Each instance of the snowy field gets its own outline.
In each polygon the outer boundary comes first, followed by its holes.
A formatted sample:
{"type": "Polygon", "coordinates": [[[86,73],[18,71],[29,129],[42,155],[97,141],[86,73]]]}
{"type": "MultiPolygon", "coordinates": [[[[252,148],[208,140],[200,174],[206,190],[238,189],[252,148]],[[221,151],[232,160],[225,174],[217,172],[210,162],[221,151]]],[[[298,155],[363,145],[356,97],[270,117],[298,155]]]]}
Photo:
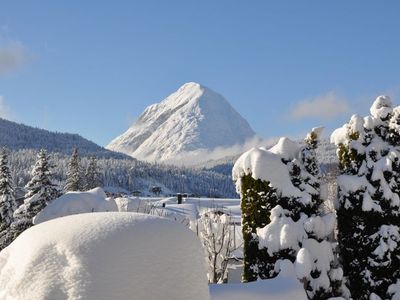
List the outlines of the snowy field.
{"type": "Polygon", "coordinates": [[[293,266],[291,262],[285,261],[283,266],[281,268],[281,272],[276,278],[268,280],[262,280],[245,284],[241,283],[233,284],[219,284],[210,285],[211,300],[241,300],[245,299],[254,300],[303,300],[307,299],[305,292],[295,275],[293,266]]]}
{"type": "Polygon", "coordinates": [[[36,216],[34,223],[36,224],[59,217],[75,214],[95,212],[117,211],[124,212],[134,212],[147,213],[166,217],[171,216],[182,216],[189,219],[189,221],[195,221],[200,213],[205,210],[212,209],[219,209],[223,210],[232,216],[232,219],[235,223],[240,224],[241,211],[240,210],[240,199],[201,198],[183,198],[182,204],[178,204],[177,197],[128,197],[108,198],[100,187],[86,192],[70,192],[55,200],[36,216]]]}
{"type": "Polygon", "coordinates": [[[252,300],[265,299],[306,299],[303,289],[297,280],[291,263],[282,264],[282,273],[275,279],[246,284],[237,284],[207,285],[206,270],[202,246],[194,234],[179,223],[156,216],[134,213],[105,212],[80,214],[55,219],[42,223],[27,230],[0,254],[0,300],[17,299],[131,299],[133,294],[136,299],[182,299],[205,300],[209,299],[222,300],[248,299],[252,300]]]}
{"type": "MultiPolygon", "coordinates": [[[[226,212],[230,215],[230,228],[236,228],[234,234],[236,243],[241,244],[240,207],[238,199],[183,198],[183,204],[177,204],[177,198],[139,198],[135,197],[107,198],[102,189],[98,188],[85,192],[69,192],[55,200],[36,216],[34,226],[26,231],[9,246],[0,253],[0,299],[131,299],[131,295],[135,295],[135,299],[214,299],[219,300],[252,299],[306,299],[303,288],[297,280],[291,262],[287,263],[278,277],[272,280],[241,284],[238,277],[232,282],[225,284],[207,284],[207,264],[199,237],[201,235],[198,222],[201,218],[203,212],[207,212],[211,209],[226,212]]],[[[231,254],[241,257],[243,250],[239,247],[231,254]]]]}

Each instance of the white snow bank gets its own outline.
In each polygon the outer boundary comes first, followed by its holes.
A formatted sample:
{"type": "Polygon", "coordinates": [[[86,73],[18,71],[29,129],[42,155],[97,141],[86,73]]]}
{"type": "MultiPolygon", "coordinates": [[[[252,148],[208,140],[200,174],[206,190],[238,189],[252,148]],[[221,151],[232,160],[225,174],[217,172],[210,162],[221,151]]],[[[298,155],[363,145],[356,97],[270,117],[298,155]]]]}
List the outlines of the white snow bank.
{"type": "Polygon", "coordinates": [[[95,188],[86,192],[68,192],[53,201],[40,212],[34,219],[34,224],[38,224],[53,219],[69,215],[85,213],[91,212],[95,212],[118,211],[118,207],[113,199],[106,199],[106,195],[101,188],[95,188]]]}
{"type": "Polygon", "coordinates": [[[133,213],[112,212],[75,215],[56,219],[32,227],[24,232],[8,247],[0,253],[0,300],[47,299],[94,299],[98,300],[141,299],[208,300],[209,296],[202,246],[194,233],[177,223],[159,217],[133,213]]]}
{"type": "Polygon", "coordinates": [[[242,284],[226,284],[210,285],[211,300],[241,300],[245,299],[258,300],[298,300],[307,299],[304,289],[301,284],[296,278],[292,264],[284,261],[280,264],[285,266],[281,266],[281,271],[277,278],[266,280],[261,280],[254,282],[242,284]]]}

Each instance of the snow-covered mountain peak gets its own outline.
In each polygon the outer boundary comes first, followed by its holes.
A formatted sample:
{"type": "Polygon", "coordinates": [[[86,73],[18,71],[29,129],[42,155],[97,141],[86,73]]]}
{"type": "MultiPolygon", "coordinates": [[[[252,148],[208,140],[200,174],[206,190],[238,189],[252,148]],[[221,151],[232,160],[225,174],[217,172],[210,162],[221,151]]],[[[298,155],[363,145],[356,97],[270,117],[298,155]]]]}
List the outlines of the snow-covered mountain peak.
{"type": "Polygon", "coordinates": [[[223,96],[206,87],[194,82],[190,82],[183,85],[176,91],[159,103],[151,105],[145,109],[136,122],[123,134],[112,141],[106,148],[122,152],[137,158],[150,161],[164,161],[173,160],[184,153],[202,150],[212,150],[218,147],[226,147],[243,143],[256,135],[245,119],[238,114],[223,96]]]}
{"type": "Polygon", "coordinates": [[[220,101],[226,105],[227,103],[223,96],[206,87],[199,84],[195,82],[188,82],[181,86],[177,91],[173,93],[158,104],[151,105],[152,111],[154,110],[154,107],[161,108],[159,107],[170,109],[177,108],[183,105],[187,104],[198,105],[205,108],[205,107],[214,105],[221,105],[220,101]]]}

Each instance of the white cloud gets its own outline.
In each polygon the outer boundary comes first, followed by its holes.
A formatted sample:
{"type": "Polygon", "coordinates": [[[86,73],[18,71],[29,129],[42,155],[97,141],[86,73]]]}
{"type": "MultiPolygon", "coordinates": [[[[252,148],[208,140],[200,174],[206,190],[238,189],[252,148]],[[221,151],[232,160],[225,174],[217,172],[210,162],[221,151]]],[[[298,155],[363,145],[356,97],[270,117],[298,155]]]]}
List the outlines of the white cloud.
{"type": "Polygon", "coordinates": [[[0,118],[7,119],[12,119],[12,115],[10,110],[8,106],[5,101],[4,97],[0,95],[0,118]]]}
{"type": "Polygon", "coordinates": [[[13,71],[19,68],[29,61],[29,55],[23,45],[19,42],[13,41],[15,42],[10,42],[0,47],[0,75],[8,73],[13,71]]]}
{"type": "Polygon", "coordinates": [[[290,111],[289,115],[292,120],[298,120],[308,118],[317,118],[325,120],[332,119],[336,117],[344,114],[349,111],[349,106],[346,100],[337,96],[334,92],[327,92],[329,93],[313,98],[304,100],[297,103],[294,108],[290,111]]]}
{"type": "Polygon", "coordinates": [[[279,139],[274,137],[267,139],[262,139],[256,136],[246,141],[243,145],[235,145],[228,147],[218,147],[212,150],[208,150],[202,149],[188,152],[184,152],[179,155],[173,159],[165,161],[165,163],[169,164],[189,166],[197,165],[209,161],[218,160],[224,158],[240,155],[246,151],[254,147],[264,147],[268,149],[274,145],[279,139]]]}

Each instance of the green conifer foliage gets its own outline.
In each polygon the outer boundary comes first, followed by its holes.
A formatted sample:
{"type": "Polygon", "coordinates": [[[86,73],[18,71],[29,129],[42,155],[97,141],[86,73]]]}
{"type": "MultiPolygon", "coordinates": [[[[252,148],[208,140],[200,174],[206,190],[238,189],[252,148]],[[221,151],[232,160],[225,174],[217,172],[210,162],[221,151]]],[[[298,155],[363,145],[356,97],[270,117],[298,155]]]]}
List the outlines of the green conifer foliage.
{"type": "Polygon", "coordinates": [[[334,215],[330,213],[326,220],[322,207],[324,201],[321,197],[320,170],[316,155],[316,149],[321,128],[316,128],[307,136],[304,147],[286,138],[281,139],[278,144],[269,151],[262,149],[251,150],[243,155],[234,166],[234,178],[244,173],[240,178],[238,189],[241,193],[242,227],[244,242],[244,265],[243,282],[272,278],[278,275],[282,261],[288,260],[295,264],[300,248],[312,257],[309,267],[312,271],[301,279],[310,299],[325,299],[341,295],[341,276],[330,277],[332,271],[338,271],[334,274],[341,274],[341,269],[334,267],[334,257],[331,243],[328,239],[328,235],[333,231],[334,215]],[[256,170],[263,179],[255,178],[248,170],[256,170]],[[272,176],[275,183],[266,179],[274,172],[278,172],[279,176],[272,176]],[[283,185],[280,176],[286,177],[291,181],[283,185]],[[326,252],[328,259],[323,258],[318,252],[326,252]],[[323,232],[319,231],[319,226],[325,227],[323,232]],[[260,171],[261,165],[265,170],[260,171]],[[327,267],[325,261],[329,262],[327,267]]]}
{"type": "Polygon", "coordinates": [[[73,151],[68,167],[66,182],[64,189],[66,192],[71,191],[80,191],[84,189],[84,185],[82,175],[82,169],[80,164],[81,162],[77,148],[74,148],[73,151]]]}
{"type": "Polygon", "coordinates": [[[98,187],[100,187],[103,185],[102,180],[102,175],[99,170],[96,157],[92,156],[93,157],[90,157],[88,166],[85,173],[85,189],[88,190],[98,187]]]}
{"type": "Polygon", "coordinates": [[[260,252],[256,230],[265,226],[269,220],[271,202],[276,202],[276,191],[270,187],[268,182],[254,179],[250,174],[243,176],[241,180],[242,186],[241,202],[242,218],[242,229],[244,244],[244,269],[242,277],[243,282],[247,282],[254,281],[260,278],[264,279],[273,277],[275,275],[274,266],[270,261],[271,258],[265,253],[260,252]]]}
{"type": "Polygon", "coordinates": [[[16,205],[14,191],[14,186],[13,181],[8,163],[8,153],[6,149],[2,149],[0,153],[0,236],[3,231],[8,229],[13,220],[13,214],[16,208],[16,205]]]}
{"type": "Polygon", "coordinates": [[[400,265],[400,250],[399,213],[400,201],[399,194],[400,186],[399,145],[398,114],[392,110],[391,102],[388,97],[380,96],[375,101],[371,109],[371,116],[364,118],[355,115],[341,129],[340,140],[334,132],[332,136],[338,148],[341,174],[338,179],[338,238],[341,260],[348,286],[353,299],[368,299],[375,296],[385,299],[391,298],[388,292],[389,287],[397,282],[400,277],[399,269],[400,265]]]}
{"type": "Polygon", "coordinates": [[[38,154],[37,159],[32,171],[32,178],[25,187],[27,191],[25,195],[24,203],[14,212],[14,219],[10,226],[10,227],[6,234],[0,238],[0,249],[2,249],[12,242],[19,234],[33,225],[33,218],[49,203],[54,199],[59,196],[59,191],[57,186],[52,181],[52,175],[51,170],[52,166],[49,162],[49,158],[45,150],[41,150],[38,154]]]}

